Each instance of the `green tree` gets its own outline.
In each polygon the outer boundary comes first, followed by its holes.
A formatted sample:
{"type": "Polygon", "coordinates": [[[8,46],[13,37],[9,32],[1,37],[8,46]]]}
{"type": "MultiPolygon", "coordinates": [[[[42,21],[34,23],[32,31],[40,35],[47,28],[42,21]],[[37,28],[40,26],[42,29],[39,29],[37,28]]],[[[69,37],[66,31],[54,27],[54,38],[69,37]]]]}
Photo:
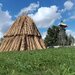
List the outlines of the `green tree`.
{"type": "Polygon", "coordinates": [[[75,40],[73,36],[71,35],[69,35],[68,38],[68,43],[69,41],[68,45],[73,45],[75,40]]]}
{"type": "Polygon", "coordinates": [[[59,27],[54,25],[50,28],[48,28],[47,33],[45,40],[44,40],[47,47],[49,46],[53,46],[58,44],[58,39],[59,27]]]}

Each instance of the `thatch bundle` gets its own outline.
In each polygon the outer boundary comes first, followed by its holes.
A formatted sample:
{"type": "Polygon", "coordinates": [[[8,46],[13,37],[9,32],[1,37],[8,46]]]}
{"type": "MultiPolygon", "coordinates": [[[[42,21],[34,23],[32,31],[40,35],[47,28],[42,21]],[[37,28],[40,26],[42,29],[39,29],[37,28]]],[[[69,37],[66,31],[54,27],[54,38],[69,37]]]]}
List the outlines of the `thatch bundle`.
{"type": "Polygon", "coordinates": [[[27,16],[22,16],[18,18],[7,32],[4,36],[4,41],[3,39],[2,43],[0,47],[0,51],[11,51],[16,50],[20,51],[25,50],[42,49],[42,48],[45,49],[46,48],[44,43],[38,30],[35,24],[31,18],[27,16]]]}

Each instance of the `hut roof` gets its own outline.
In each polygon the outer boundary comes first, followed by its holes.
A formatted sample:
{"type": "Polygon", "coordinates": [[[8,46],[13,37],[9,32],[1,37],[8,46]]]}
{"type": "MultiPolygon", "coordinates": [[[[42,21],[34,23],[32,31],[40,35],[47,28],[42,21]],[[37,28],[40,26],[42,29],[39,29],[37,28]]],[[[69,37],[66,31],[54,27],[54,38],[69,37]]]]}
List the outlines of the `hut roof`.
{"type": "Polygon", "coordinates": [[[4,38],[2,42],[0,47],[0,51],[12,51],[17,50],[18,51],[27,50],[40,49],[44,48],[45,50],[46,47],[43,40],[42,39],[42,38],[34,22],[30,17],[26,16],[22,16],[18,18],[13,24],[9,30],[5,33],[4,38]]]}
{"type": "Polygon", "coordinates": [[[36,26],[35,25],[34,21],[29,17],[27,16],[22,16],[20,17],[15,21],[11,27],[7,32],[7,33],[4,34],[4,36],[13,36],[26,34],[29,35],[34,35],[41,36],[36,26]]]}

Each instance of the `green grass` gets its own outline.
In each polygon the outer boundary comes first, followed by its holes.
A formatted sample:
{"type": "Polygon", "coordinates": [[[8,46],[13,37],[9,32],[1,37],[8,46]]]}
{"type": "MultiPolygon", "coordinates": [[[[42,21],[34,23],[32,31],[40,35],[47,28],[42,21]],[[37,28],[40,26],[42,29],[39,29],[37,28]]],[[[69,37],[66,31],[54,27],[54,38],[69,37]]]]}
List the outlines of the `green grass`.
{"type": "Polygon", "coordinates": [[[75,75],[75,48],[62,48],[54,49],[50,48],[52,49],[40,50],[30,51],[16,52],[18,51],[14,52],[1,52],[0,55],[0,75],[75,75]]]}

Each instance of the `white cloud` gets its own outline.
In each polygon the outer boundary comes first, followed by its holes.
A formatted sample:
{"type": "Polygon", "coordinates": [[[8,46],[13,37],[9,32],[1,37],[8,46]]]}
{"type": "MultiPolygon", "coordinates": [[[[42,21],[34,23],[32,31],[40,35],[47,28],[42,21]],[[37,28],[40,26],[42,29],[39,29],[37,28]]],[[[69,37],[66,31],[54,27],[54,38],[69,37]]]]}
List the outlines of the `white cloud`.
{"type": "Polygon", "coordinates": [[[74,4],[71,0],[67,0],[64,4],[64,6],[66,10],[71,10],[74,4]]]}
{"type": "Polygon", "coordinates": [[[71,30],[66,30],[67,35],[72,35],[75,39],[75,32],[71,30]]]}
{"type": "Polygon", "coordinates": [[[43,32],[42,35],[42,37],[44,40],[47,34],[47,32],[43,32]]]}
{"type": "Polygon", "coordinates": [[[0,38],[3,37],[3,33],[0,32],[0,38]]]}
{"type": "Polygon", "coordinates": [[[75,15],[74,15],[69,18],[71,19],[75,19],[75,15]]]}
{"type": "Polygon", "coordinates": [[[67,0],[64,4],[64,8],[58,11],[61,13],[61,14],[67,12],[65,11],[69,11],[74,8],[74,4],[75,6],[74,2],[71,1],[73,0],[67,0]]]}
{"type": "Polygon", "coordinates": [[[75,15],[73,15],[69,17],[68,18],[63,20],[65,22],[72,20],[75,20],[75,15]]]}
{"type": "Polygon", "coordinates": [[[0,2],[0,38],[3,34],[4,33],[5,33],[10,26],[12,22],[12,17],[9,13],[8,11],[3,11],[2,8],[2,4],[0,2]]]}
{"type": "Polygon", "coordinates": [[[47,7],[40,7],[36,13],[34,14],[29,14],[29,16],[31,16],[35,22],[38,27],[41,28],[46,28],[53,24],[57,19],[61,18],[61,16],[59,12],[58,11],[58,7],[54,5],[55,6],[47,7]]]}
{"type": "Polygon", "coordinates": [[[32,11],[36,11],[36,10],[39,6],[39,2],[35,3],[31,3],[29,6],[22,9],[21,10],[17,16],[19,16],[23,14],[28,14],[34,12],[32,11]]]}
{"type": "Polygon", "coordinates": [[[67,14],[68,16],[65,20],[64,18],[65,23],[67,21],[74,20],[75,18],[75,0],[67,0],[64,4],[64,6],[65,8],[61,10],[60,11],[61,15],[62,13],[66,14],[64,13],[68,10],[67,14]]]}

